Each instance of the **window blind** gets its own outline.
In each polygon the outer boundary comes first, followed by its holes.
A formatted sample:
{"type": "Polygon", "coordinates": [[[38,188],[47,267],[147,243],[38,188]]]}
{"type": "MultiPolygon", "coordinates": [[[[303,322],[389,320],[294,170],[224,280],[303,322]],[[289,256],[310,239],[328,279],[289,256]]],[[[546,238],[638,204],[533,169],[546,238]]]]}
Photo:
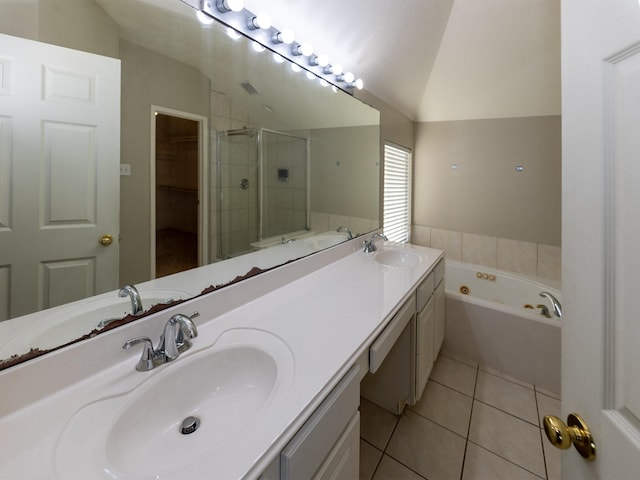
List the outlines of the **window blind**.
{"type": "Polygon", "coordinates": [[[390,241],[405,242],[409,241],[410,219],[411,151],[391,144],[384,144],[384,173],[383,226],[384,233],[390,241]]]}

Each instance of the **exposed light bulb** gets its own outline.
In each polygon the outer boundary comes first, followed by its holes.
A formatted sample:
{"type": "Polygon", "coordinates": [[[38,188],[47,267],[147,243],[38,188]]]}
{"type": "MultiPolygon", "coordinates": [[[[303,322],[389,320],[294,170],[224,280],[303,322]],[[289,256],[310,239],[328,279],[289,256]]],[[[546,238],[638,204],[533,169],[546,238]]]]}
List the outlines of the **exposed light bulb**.
{"type": "Polygon", "coordinates": [[[336,75],[337,76],[342,74],[343,72],[343,68],[341,64],[336,64],[338,63],[332,65],[332,73],[336,75]]]}
{"type": "Polygon", "coordinates": [[[317,61],[318,65],[322,67],[326,67],[329,63],[329,58],[327,54],[321,54],[317,56],[317,61]]]}
{"type": "Polygon", "coordinates": [[[344,75],[344,81],[347,83],[353,83],[355,79],[355,78],[354,74],[350,72],[346,72],[344,75]]]}
{"type": "Polygon", "coordinates": [[[244,0],[216,0],[216,6],[219,11],[223,13],[226,13],[231,11],[238,12],[242,11],[244,8],[244,0]]]}
{"type": "Polygon", "coordinates": [[[197,18],[202,25],[210,25],[214,22],[214,18],[209,16],[200,10],[197,10],[196,15],[197,18]]]}
{"type": "Polygon", "coordinates": [[[362,90],[364,86],[364,83],[362,79],[360,78],[356,80],[354,84],[357,89],[362,90]]]}
{"type": "Polygon", "coordinates": [[[313,54],[313,46],[309,43],[303,43],[300,47],[300,51],[302,55],[307,56],[309,56],[313,54]]]}
{"type": "Polygon", "coordinates": [[[295,40],[295,35],[292,29],[283,29],[282,31],[277,34],[278,40],[278,41],[287,45],[288,45],[292,44],[295,40]]]}
{"type": "Polygon", "coordinates": [[[269,14],[262,12],[249,19],[247,23],[250,29],[256,30],[257,29],[269,29],[272,24],[271,18],[269,14]]]}

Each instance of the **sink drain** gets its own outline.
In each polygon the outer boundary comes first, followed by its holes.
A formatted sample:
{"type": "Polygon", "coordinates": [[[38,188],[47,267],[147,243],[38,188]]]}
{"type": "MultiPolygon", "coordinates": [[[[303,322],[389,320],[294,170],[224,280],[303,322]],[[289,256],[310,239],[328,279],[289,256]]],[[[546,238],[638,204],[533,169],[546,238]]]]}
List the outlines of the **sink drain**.
{"type": "Polygon", "coordinates": [[[196,431],[200,425],[200,418],[193,416],[188,416],[183,420],[181,424],[180,431],[182,434],[187,435],[192,433],[196,431]]]}

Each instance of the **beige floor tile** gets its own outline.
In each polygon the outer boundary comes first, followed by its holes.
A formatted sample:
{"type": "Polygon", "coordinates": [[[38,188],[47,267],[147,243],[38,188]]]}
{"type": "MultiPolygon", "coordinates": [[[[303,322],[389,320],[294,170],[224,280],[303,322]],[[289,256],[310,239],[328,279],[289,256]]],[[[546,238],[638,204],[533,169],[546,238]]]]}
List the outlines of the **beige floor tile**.
{"type": "Polygon", "coordinates": [[[477,369],[458,361],[443,356],[439,356],[432,370],[430,378],[435,381],[467,395],[472,396],[474,392],[476,379],[477,369]]]}
{"type": "Polygon", "coordinates": [[[406,411],[401,418],[385,453],[427,478],[435,480],[459,480],[464,456],[465,439],[434,423],[410,411],[406,411]]]}
{"type": "Polygon", "coordinates": [[[440,355],[448,358],[452,360],[455,360],[461,363],[463,363],[474,368],[478,368],[478,364],[476,361],[472,360],[453,354],[451,354],[447,352],[441,352],[440,355]]]}
{"type": "Polygon", "coordinates": [[[563,451],[553,446],[546,438],[544,431],[542,431],[541,434],[543,442],[543,446],[547,475],[547,480],[561,480],[561,456],[563,451]]]}
{"type": "Polygon", "coordinates": [[[478,370],[486,372],[512,382],[528,388],[530,389],[534,389],[534,385],[530,383],[523,381],[512,376],[498,371],[490,367],[484,365],[480,365],[478,370]]]}
{"type": "Polygon", "coordinates": [[[539,427],[535,392],[533,390],[491,374],[481,371],[478,374],[478,378],[476,386],[475,398],[494,407],[516,416],[533,424],[539,427]]]}
{"type": "Polygon", "coordinates": [[[544,425],[543,424],[543,417],[547,415],[553,415],[561,418],[561,405],[560,400],[556,399],[540,393],[536,391],[536,398],[538,406],[538,410],[540,418],[540,426],[544,425]]]}
{"type": "Polygon", "coordinates": [[[417,413],[438,424],[464,437],[468,435],[469,424],[471,413],[471,409],[473,401],[471,397],[458,392],[452,389],[432,381],[428,381],[426,388],[420,401],[414,406],[409,408],[417,413]]]}
{"type": "Polygon", "coordinates": [[[417,474],[408,468],[387,455],[384,455],[376,472],[373,480],[424,480],[424,477],[417,474]]]}
{"type": "Polygon", "coordinates": [[[535,390],[538,392],[556,399],[561,401],[561,396],[559,393],[550,391],[537,386],[535,386],[535,390]]]}
{"type": "Polygon", "coordinates": [[[371,480],[381,458],[382,452],[367,442],[361,439],[360,442],[360,459],[359,480],[371,480]]]}
{"type": "Polygon", "coordinates": [[[462,480],[539,480],[541,478],[504,459],[470,442],[467,445],[462,480]]]}
{"type": "Polygon", "coordinates": [[[469,440],[541,477],[545,477],[545,469],[539,428],[531,424],[476,400],[474,402],[470,429],[469,440]]]}
{"type": "Polygon", "coordinates": [[[379,449],[384,451],[398,420],[398,417],[366,400],[361,398],[360,410],[361,416],[361,437],[379,449]]]}

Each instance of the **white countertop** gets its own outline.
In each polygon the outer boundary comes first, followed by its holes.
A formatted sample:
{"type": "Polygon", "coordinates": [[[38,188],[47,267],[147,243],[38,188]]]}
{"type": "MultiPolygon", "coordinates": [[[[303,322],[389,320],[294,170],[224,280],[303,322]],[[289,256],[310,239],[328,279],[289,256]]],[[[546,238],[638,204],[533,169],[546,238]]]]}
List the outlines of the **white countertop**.
{"type": "MultiPolygon", "coordinates": [[[[401,268],[384,266],[359,250],[281,287],[262,295],[220,315],[214,314],[226,297],[240,295],[243,283],[192,301],[181,310],[198,310],[201,316],[196,320],[200,334],[193,342],[193,347],[174,362],[144,373],[133,370],[140,351],[124,352],[119,349],[123,338],[130,338],[145,326],[139,325],[124,333],[125,327],[104,335],[99,349],[113,348],[113,363],[109,367],[75,381],[71,372],[77,364],[68,362],[90,350],[92,340],[78,347],[76,357],[63,350],[57,372],[63,377],[68,375],[73,383],[50,392],[42,399],[30,398],[24,408],[16,408],[13,401],[0,408],[0,430],[4,439],[0,454],[0,478],[25,479],[57,478],[100,479],[114,478],[105,472],[95,471],[95,477],[83,469],[90,468],[92,459],[78,460],[78,477],[60,474],[64,469],[56,467],[56,449],[61,433],[72,417],[81,407],[114,391],[130,390],[199,353],[223,333],[233,328],[259,329],[277,336],[287,344],[294,358],[295,368],[288,393],[265,413],[258,427],[235,433],[226,446],[182,467],[178,472],[166,472],[158,476],[119,476],[115,478],[212,479],[257,478],[340,379],[374,340],[404,301],[442,256],[442,251],[407,245],[400,248],[418,252],[425,259],[416,266],[401,268]]],[[[14,381],[26,399],[29,384],[47,380],[40,377],[52,364],[35,361],[16,367],[16,371],[0,372],[0,390],[2,397],[10,396],[14,381]]],[[[156,342],[160,326],[172,312],[156,314],[161,318],[148,324],[146,334],[156,342]]],[[[269,282],[270,272],[259,276],[256,282],[269,282]]],[[[87,430],[86,442],[100,442],[87,430]]],[[[31,396],[47,389],[40,385],[31,396]]]]}

